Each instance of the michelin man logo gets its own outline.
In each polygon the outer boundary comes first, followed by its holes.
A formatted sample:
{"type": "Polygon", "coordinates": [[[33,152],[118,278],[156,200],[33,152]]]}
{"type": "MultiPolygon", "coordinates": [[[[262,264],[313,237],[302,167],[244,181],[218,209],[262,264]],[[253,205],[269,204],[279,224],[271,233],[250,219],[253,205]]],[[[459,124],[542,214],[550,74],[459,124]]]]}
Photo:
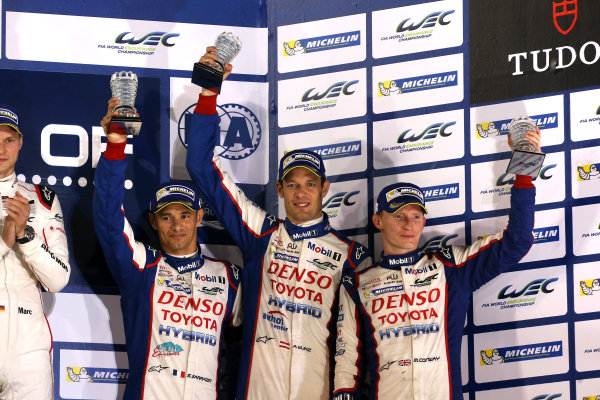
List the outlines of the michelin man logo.
{"type": "Polygon", "coordinates": [[[580,283],[581,289],[584,295],[591,295],[595,294],[592,292],[595,292],[600,291],[600,280],[596,279],[595,278],[592,282],[591,286],[587,286],[586,282],[584,281],[580,281],[580,283]]]}
{"type": "Polygon", "coordinates": [[[595,164],[591,164],[587,166],[580,166],[577,167],[579,179],[577,180],[587,180],[600,179],[600,172],[595,164]],[[587,167],[588,171],[586,171],[586,167],[587,167]]]}
{"type": "Polygon", "coordinates": [[[388,96],[392,94],[401,94],[401,88],[397,86],[397,84],[395,80],[393,80],[389,82],[389,87],[386,88],[384,82],[379,82],[379,88],[381,95],[386,96],[388,96]]]}
{"type": "Polygon", "coordinates": [[[79,373],[75,373],[72,367],[67,367],[67,373],[68,375],[70,380],[74,382],[93,382],[93,378],[88,373],[86,368],[85,367],[81,367],[79,373]]]}
{"type": "Polygon", "coordinates": [[[504,363],[504,357],[502,357],[497,349],[492,350],[492,355],[490,358],[487,354],[486,351],[481,351],[481,359],[484,364],[487,365],[499,364],[504,363]]]}
{"type": "Polygon", "coordinates": [[[300,40],[296,40],[294,44],[294,48],[290,47],[290,42],[284,42],[283,44],[285,53],[289,56],[292,56],[298,54],[303,54],[306,52],[306,48],[303,45],[300,40]]]}
{"type": "MultiPolygon", "coordinates": [[[[262,133],[260,122],[254,113],[245,106],[237,104],[225,104],[217,107],[218,114],[220,118],[220,129],[221,137],[216,148],[218,155],[223,158],[233,160],[237,160],[245,158],[254,153],[260,144],[262,133]]],[[[183,146],[187,148],[186,132],[186,128],[191,120],[196,104],[192,104],[184,111],[179,119],[178,126],[178,132],[179,138],[183,146]]]]}
{"type": "Polygon", "coordinates": [[[476,127],[478,135],[482,138],[486,138],[492,136],[501,136],[501,131],[496,128],[494,122],[489,122],[487,130],[483,128],[482,124],[477,124],[476,127]]]}

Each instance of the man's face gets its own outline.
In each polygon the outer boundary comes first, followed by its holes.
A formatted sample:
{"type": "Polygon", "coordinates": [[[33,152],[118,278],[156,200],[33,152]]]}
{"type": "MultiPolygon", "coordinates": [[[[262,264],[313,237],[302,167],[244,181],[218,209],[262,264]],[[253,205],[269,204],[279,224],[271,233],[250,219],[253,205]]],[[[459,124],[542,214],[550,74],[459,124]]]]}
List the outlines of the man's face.
{"type": "Polygon", "coordinates": [[[317,218],[322,215],[322,205],[323,199],[328,191],[330,183],[326,180],[321,187],[321,178],[304,168],[298,167],[290,171],[285,177],[281,183],[277,182],[277,188],[280,198],[283,198],[287,217],[293,224],[300,224],[317,218]]]}
{"type": "Polygon", "coordinates": [[[425,225],[425,220],[423,210],[419,205],[410,204],[402,208],[393,215],[384,211],[379,214],[373,214],[373,224],[381,231],[382,236],[384,251],[386,255],[392,255],[405,254],[417,249],[421,233],[425,225]]]}
{"type": "Polygon", "coordinates": [[[152,226],[157,232],[162,249],[167,253],[172,255],[181,256],[194,253],[197,249],[197,230],[202,220],[203,214],[203,210],[193,211],[186,207],[180,204],[175,203],[167,206],[156,213],[149,213],[149,219],[152,226]]]}
{"type": "Polygon", "coordinates": [[[0,125],[0,179],[8,176],[14,172],[14,168],[17,161],[19,152],[22,146],[22,138],[20,134],[7,125],[0,125]]]}

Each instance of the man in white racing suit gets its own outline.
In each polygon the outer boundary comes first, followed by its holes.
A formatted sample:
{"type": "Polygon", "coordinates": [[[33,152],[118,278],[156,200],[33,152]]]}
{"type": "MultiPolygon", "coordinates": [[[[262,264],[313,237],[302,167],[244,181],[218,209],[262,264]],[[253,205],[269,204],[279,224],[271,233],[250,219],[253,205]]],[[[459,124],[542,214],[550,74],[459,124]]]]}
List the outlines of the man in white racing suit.
{"type": "Polygon", "coordinates": [[[2,205],[0,220],[2,231],[0,245],[0,399],[38,400],[53,398],[53,383],[51,359],[52,337],[43,307],[40,285],[48,292],[58,292],[68,283],[70,272],[67,241],[65,232],[62,212],[58,198],[52,190],[44,186],[25,183],[18,180],[15,173],[15,166],[23,141],[17,113],[11,107],[0,107],[0,190],[2,205]]]}
{"type": "MultiPolygon", "coordinates": [[[[436,248],[418,248],[419,241],[425,222],[425,198],[421,189],[412,183],[396,183],[383,188],[377,197],[377,209],[372,219],[375,226],[381,231],[384,251],[379,262],[345,280],[341,289],[340,309],[336,347],[335,400],[353,400],[361,398],[362,387],[367,371],[369,399],[390,400],[428,400],[463,399],[460,362],[462,333],[471,293],[495,277],[515,266],[529,250],[533,243],[535,192],[531,177],[517,175],[511,193],[511,206],[508,226],[504,231],[477,241],[469,246],[441,245],[436,248]]],[[[539,130],[526,135],[539,151],[539,130]]]]}
{"type": "MultiPolygon", "coordinates": [[[[200,188],[203,198],[215,213],[242,250],[244,261],[243,273],[244,315],[242,353],[237,398],[254,400],[273,399],[321,400],[330,399],[332,386],[332,361],[339,288],[342,277],[368,265],[370,260],[365,247],[338,234],[330,225],[326,215],[322,211],[322,201],[329,188],[322,159],[317,153],[304,150],[295,150],[286,154],[280,161],[277,190],[285,205],[286,219],[282,220],[260,208],[248,199],[223,169],[219,158],[213,151],[220,137],[219,118],[216,111],[217,95],[220,87],[215,88],[199,81],[203,89],[186,135],[188,145],[187,167],[193,179],[200,188]]],[[[209,47],[200,62],[204,63],[217,59],[215,47],[209,47]]],[[[226,78],[232,67],[226,64],[226,78]]]]}

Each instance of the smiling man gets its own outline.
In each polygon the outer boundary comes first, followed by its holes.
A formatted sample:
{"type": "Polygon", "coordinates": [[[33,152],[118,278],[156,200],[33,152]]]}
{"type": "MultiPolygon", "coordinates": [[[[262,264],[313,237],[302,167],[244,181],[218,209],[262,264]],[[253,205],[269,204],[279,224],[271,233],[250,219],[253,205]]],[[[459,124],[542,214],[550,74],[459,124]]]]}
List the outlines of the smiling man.
{"type": "Polygon", "coordinates": [[[124,399],[218,399],[229,388],[222,388],[219,370],[224,344],[224,331],[227,326],[240,324],[239,268],[227,262],[213,259],[202,254],[197,239],[197,228],[203,219],[203,211],[197,188],[193,183],[182,181],[170,181],[160,185],[156,190],[150,202],[149,222],[157,232],[161,249],[156,249],[135,240],[133,231],[124,215],[122,207],[125,192],[124,179],[127,161],[124,151],[127,139],[109,123],[118,100],[110,99],[107,113],[101,123],[108,138],[107,147],[98,164],[95,175],[94,218],[96,230],[109,268],[120,288],[129,363],[129,374],[124,399]]]}
{"type": "MultiPolygon", "coordinates": [[[[535,190],[531,177],[517,175],[511,193],[511,206],[508,226],[504,231],[477,241],[469,246],[442,245],[437,248],[420,249],[418,245],[426,220],[425,196],[420,187],[410,183],[395,183],[383,188],[377,198],[376,212],[372,218],[374,226],[380,230],[383,244],[383,252],[378,263],[344,280],[341,291],[339,327],[336,345],[335,400],[352,400],[361,399],[363,380],[368,376],[369,399],[445,400],[463,398],[462,391],[460,355],[463,328],[471,293],[500,274],[515,266],[533,245],[535,190]]],[[[540,135],[538,129],[525,135],[540,153],[540,135]]]]}
{"type": "MultiPolygon", "coordinates": [[[[368,265],[370,260],[363,246],[336,233],[322,210],[322,202],[329,189],[322,158],[317,154],[307,150],[294,150],[284,155],[280,161],[277,185],[278,194],[284,201],[286,218],[281,220],[263,210],[248,199],[223,169],[219,157],[213,150],[220,139],[219,118],[216,111],[217,91],[204,88],[185,136],[188,144],[187,167],[193,179],[200,187],[204,198],[242,250],[243,256],[244,319],[241,369],[236,399],[284,400],[288,399],[317,400],[331,399],[333,346],[337,319],[338,292],[341,280],[356,269],[368,265]]],[[[209,62],[217,58],[214,47],[209,47],[200,62],[209,62]]],[[[227,77],[232,68],[230,64],[225,64],[227,77]]]]}

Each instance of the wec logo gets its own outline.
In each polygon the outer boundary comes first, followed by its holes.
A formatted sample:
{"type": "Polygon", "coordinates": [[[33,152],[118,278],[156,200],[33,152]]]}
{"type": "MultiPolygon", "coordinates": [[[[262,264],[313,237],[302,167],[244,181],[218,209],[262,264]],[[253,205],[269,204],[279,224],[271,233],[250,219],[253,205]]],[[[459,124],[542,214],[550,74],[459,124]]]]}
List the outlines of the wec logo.
{"type": "MultiPolygon", "coordinates": [[[[506,173],[502,173],[499,177],[496,182],[496,186],[503,186],[510,185],[514,184],[515,180],[514,175],[506,173]],[[507,179],[507,176],[511,176],[512,177],[507,179]]],[[[549,180],[554,176],[550,173],[553,168],[557,167],[557,164],[552,164],[541,167],[538,177],[543,180],[549,180]]],[[[534,176],[533,181],[534,181],[538,178],[534,176]]]]}
{"type": "Polygon", "coordinates": [[[433,28],[436,24],[443,25],[449,25],[452,21],[446,18],[455,12],[455,10],[450,10],[443,12],[439,11],[430,13],[425,17],[418,23],[408,24],[410,17],[404,20],[397,26],[396,32],[414,31],[420,29],[433,28]]]}
{"type": "Polygon", "coordinates": [[[356,204],[356,202],[350,199],[361,192],[359,191],[353,191],[351,192],[340,192],[333,195],[323,203],[323,209],[327,209],[338,208],[342,206],[342,205],[349,206],[356,204]]]}
{"type": "Polygon", "coordinates": [[[343,81],[337,82],[333,84],[329,87],[321,94],[317,93],[311,95],[311,94],[315,88],[308,89],[302,96],[301,101],[306,102],[316,100],[320,100],[324,98],[328,98],[339,97],[340,94],[347,95],[351,95],[355,93],[349,89],[360,81],[356,80],[353,80],[351,81],[343,81]]]}
{"type": "Polygon", "coordinates": [[[435,139],[438,134],[442,137],[446,137],[450,136],[454,132],[446,132],[446,129],[451,126],[456,124],[455,120],[454,122],[442,123],[436,123],[432,124],[427,127],[420,133],[409,136],[411,129],[406,130],[398,136],[397,143],[415,142],[421,140],[435,139]]]}
{"type": "Polygon", "coordinates": [[[552,278],[548,279],[537,279],[532,281],[525,285],[526,286],[517,293],[514,289],[511,293],[507,293],[512,285],[508,285],[501,289],[497,296],[498,299],[517,298],[517,297],[537,295],[540,291],[547,294],[551,293],[555,290],[547,287],[551,284],[550,283],[558,281],[558,278],[552,278]]]}
{"type": "Polygon", "coordinates": [[[118,35],[116,39],[115,38],[115,43],[120,44],[140,45],[152,46],[156,46],[161,44],[167,47],[171,47],[176,44],[168,41],[171,39],[181,35],[178,33],[169,33],[156,31],[147,34],[138,39],[137,39],[129,32],[124,32],[118,35]]]}

